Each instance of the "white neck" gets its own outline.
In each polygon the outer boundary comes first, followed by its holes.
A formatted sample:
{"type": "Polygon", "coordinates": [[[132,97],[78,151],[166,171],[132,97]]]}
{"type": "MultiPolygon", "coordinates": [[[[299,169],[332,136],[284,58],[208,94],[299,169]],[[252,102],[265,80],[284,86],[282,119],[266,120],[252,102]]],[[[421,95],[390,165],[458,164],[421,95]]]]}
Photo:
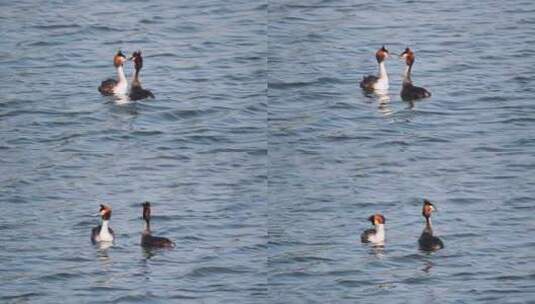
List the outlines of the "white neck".
{"type": "Polygon", "coordinates": [[[113,236],[110,234],[109,229],[109,220],[103,220],[101,227],[100,234],[99,232],[100,240],[103,241],[113,241],[113,236]]]}
{"type": "Polygon", "coordinates": [[[118,82],[115,88],[114,89],[114,93],[117,94],[126,94],[127,90],[127,80],[125,75],[124,72],[123,66],[121,65],[116,68],[118,77],[118,82]]]}
{"type": "Polygon", "coordinates": [[[379,78],[375,84],[373,85],[374,89],[376,92],[380,92],[387,95],[387,91],[389,87],[389,83],[388,76],[386,70],[384,61],[383,61],[379,63],[379,78]]]}
{"type": "Polygon", "coordinates": [[[379,65],[379,78],[382,79],[388,79],[388,76],[386,70],[385,63],[383,60],[379,65]]]}
{"type": "Polygon", "coordinates": [[[383,243],[385,240],[385,229],[384,224],[376,224],[375,227],[376,233],[370,237],[370,241],[373,243],[383,243]]]}
{"type": "Polygon", "coordinates": [[[384,224],[376,224],[375,227],[377,232],[377,236],[383,240],[385,239],[385,228],[384,224]]]}

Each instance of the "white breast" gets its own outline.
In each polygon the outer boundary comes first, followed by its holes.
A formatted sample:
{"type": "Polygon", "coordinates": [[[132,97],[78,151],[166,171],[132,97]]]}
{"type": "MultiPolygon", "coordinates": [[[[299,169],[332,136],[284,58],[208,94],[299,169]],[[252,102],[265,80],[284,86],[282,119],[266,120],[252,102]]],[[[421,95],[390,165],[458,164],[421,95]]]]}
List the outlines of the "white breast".
{"type": "Polygon", "coordinates": [[[384,224],[379,224],[375,226],[376,230],[376,233],[372,235],[370,235],[369,240],[370,242],[375,243],[384,243],[385,239],[385,231],[384,224]]]}
{"type": "Polygon", "coordinates": [[[103,223],[100,232],[98,236],[97,241],[111,242],[114,239],[108,228],[108,221],[103,221],[103,223]]]}
{"type": "Polygon", "coordinates": [[[113,236],[110,234],[108,229],[104,230],[105,229],[101,229],[101,231],[99,235],[100,241],[107,241],[109,242],[113,241],[113,236]]]}
{"type": "Polygon", "coordinates": [[[115,95],[126,95],[127,91],[127,83],[126,81],[124,82],[119,82],[113,90],[115,95]]]}
{"type": "Polygon", "coordinates": [[[388,77],[382,77],[377,80],[377,81],[374,85],[374,89],[380,91],[384,91],[388,90],[389,86],[389,81],[388,77]]]}

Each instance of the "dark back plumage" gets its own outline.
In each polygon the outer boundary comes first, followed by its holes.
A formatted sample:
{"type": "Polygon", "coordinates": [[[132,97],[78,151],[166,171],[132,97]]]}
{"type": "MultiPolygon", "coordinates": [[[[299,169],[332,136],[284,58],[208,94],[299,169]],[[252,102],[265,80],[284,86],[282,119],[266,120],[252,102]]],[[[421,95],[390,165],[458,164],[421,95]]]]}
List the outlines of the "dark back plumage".
{"type": "Polygon", "coordinates": [[[376,229],[372,228],[364,231],[361,235],[361,242],[364,243],[368,243],[370,242],[369,238],[377,233],[376,229]]]}
{"type": "Polygon", "coordinates": [[[378,81],[379,77],[373,75],[369,75],[364,77],[360,83],[360,86],[365,92],[370,93],[374,91],[374,84],[378,81]]]}
{"type": "Polygon", "coordinates": [[[440,239],[432,234],[432,232],[423,231],[418,241],[420,250],[427,251],[435,251],[444,248],[444,244],[443,243],[440,239]]]}
{"type": "Polygon", "coordinates": [[[411,83],[409,82],[405,82],[407,83],[403,83],[402,90],[400,94],[403,100],[406,101],[412,101],[414,100],[426,98],[431,96],[431,93],[424,88],[415,86],[411,83]]]}
{"type": "Polygon", "coordinates": [[[168,238],[153,236],[149,234],[143,234],[141,240],[141,246],[146,247],[151,247],[170,248],[175,247],[175,244],[170,240],[168,238]]]}
{"type": "Polygon", "coordinates": [[[99,85],[98,90],[102,95],[106,96],[109,96],[114,94],[113,90],[116,85],[117,85],[117,81],[113,79],[108,79],[104,81],[103,80],[100,86],[99,85]]]}
{"type": "Polygon", "coordinates": [[[155,98],[153,94],[150,90],[143,89],[141,86],[142,85],[136,86],[133,85],[129,94],[130,99],[133,100],[140,100],[148,98],[155,98]]]}

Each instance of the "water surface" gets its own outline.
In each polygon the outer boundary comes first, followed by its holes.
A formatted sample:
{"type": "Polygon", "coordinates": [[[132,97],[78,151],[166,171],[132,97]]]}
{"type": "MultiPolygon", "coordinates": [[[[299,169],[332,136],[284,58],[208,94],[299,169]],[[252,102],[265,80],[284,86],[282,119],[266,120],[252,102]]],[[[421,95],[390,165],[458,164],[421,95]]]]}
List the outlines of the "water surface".
{"type": "Polygon", "coordinates": [[[269,7],[268,87],[269,105],[269,170],[268,179],[269,233],[268,260],[270,294],[274,303],[494,303],[526,303],[535,300],[535,228],[533,199],[535,192],[534,80],[535,4],[525,1],[494,2],[480,1],[390,1],[368,2],[318,0],[314,1],[271,1],[269,7]],[[403,102],[399,96],[403,63],[396,58],[386,62],[390,78],[390,101],[368,98],[361,93],[358,82],[364,75],[378,72],[374,52],[384,44],[398,54],[409,45],[416,53],[412,81],[431,90],[433,98],[413,104],[403,102]],[[430,256],[417,251],[417,239],[424,225],[421,209],[423,197],[433,200],[440,211],[434,217],[435,232],[443,238],[446,248],[430,256]],[[367,217],[376,212],[384,213],[387,220],[387,246],[381,251],[360,244],[359,234],[370,226],[367,217]]]}
{"type": "MultiPolygon", "coordinates": [[[[0,23],[0,150],[2,215],[0,219],[0,273],[0,303],[104,303],[254,303],[266,297],[266,133],[266,7],[263,3],[203,1],[194,3],[167,1],[156,3],[141,1],[52,1],[46,2],[18,1],[1,4],[0,23]],[[111,61],[119,47],[128,54],[140,48],[144,53],[143,85],[156,95],[156,99],[120,105],[98,94],[97,87],[103,79],[116,76],[111,61]],[[153,202],[153,233],[173,239],[178,244],[174,250],[145,252],[139,246],[142,227],[140,203],[145,200],[153,202]],[[89,241],[90,231],[99,221],[94,215],[100,202],[108,202],[113,208],[111,226],[117,233],[116,245],[106,250],[95,249],[89,241]]],[[[128,78],[133,70],[130,62],[126,67],[128,78]]]]}

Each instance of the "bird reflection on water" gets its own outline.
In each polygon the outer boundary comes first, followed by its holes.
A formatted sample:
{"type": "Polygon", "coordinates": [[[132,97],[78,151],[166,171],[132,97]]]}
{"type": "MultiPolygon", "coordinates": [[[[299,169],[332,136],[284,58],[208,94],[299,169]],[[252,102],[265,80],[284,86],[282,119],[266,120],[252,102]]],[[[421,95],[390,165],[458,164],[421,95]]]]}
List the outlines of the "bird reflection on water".
{"type": "Polygon", "coordinates": [[[422,269],[423,272],[428,273],[429,273],[431,269],[434,265],[432,261],[428,260],[425,260],[424,263],[424,267],[422,269]]]}
{"type": "Polygon", "coordinates": [[[380,113],[385,117],[390,117],[393,113],[393,111],[390,104],[391,99],[389,95],[388,96],[388,91],[383,92],[379,91],[377,92],[376,93],[376,98],[379,104],[378,107],[380,113]]]}

